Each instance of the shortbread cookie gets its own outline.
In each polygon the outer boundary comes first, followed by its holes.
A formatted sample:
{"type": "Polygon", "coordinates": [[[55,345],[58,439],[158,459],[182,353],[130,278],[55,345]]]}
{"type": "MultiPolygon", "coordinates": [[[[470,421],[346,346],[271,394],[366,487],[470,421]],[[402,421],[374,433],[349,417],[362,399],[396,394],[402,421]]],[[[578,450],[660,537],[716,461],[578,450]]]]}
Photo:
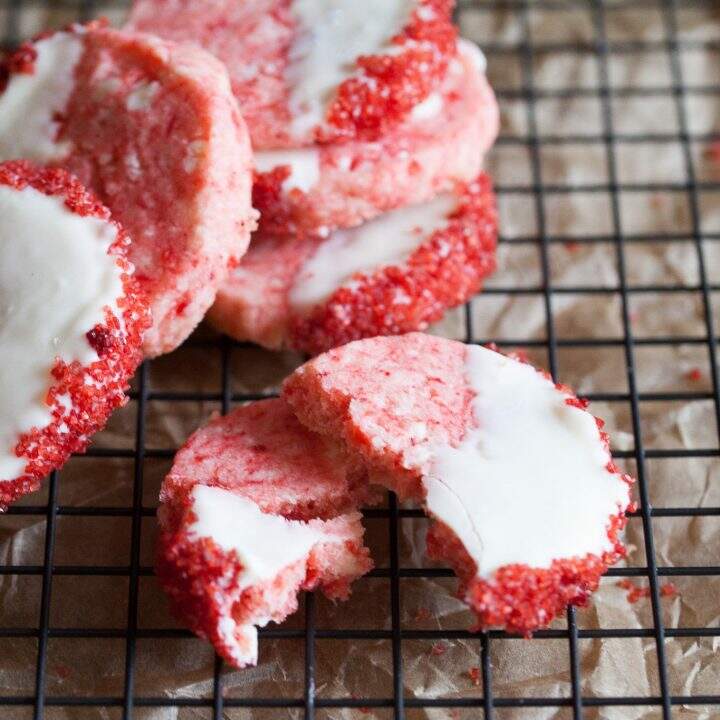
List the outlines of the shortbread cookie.
{"type": "Polygon", "coordinates": [[[434,90],[455,50],[457,33],[451,22],[452,0],[372,0],[362,3],[351,0],[214,0],[200,4],[191,0],[135,0],[128,27],[177,41],[198,43],[228,65],[234,91],[247,121],[255,150],[304,147],[318,141],[336,141],[355,138],[373,141],[391,130],[434,90]]]}
{"type": "Polygon", "coordinates": [[[332,229],[352,227],[388,210],[429,200],[441,192],[451,191],[457,182],[471,182],[482,169],[485,154],[495,140],[498,130],[498,106],[485,76],[484,59],[477,47],[466,41],[460,41],[458,54],[450,63],[442,83],[421,105],[416,106],[407,120],[374,142],[357,141],[314,146],[290,150],[257,152],[253,204],[261,213],[260,228],[264,233],[277,235],[326,234],[332,229]]]}
{"type": "Polygon", "coordinates": [[[227,661],[239,667],[256,664],[258,651],[257,629],[272,621],[279,622],[296,610],[298,591],[319,588],[330,598],[347,598],[351,582],[373,567],[363,543],[363,529],[357,507],[367,496],[368,486],[364,471],[347,463],[325,439],[303,428],[281,398],[248,404],[198,430],[178,453],[161,492],[161,530],[156,571],[178,617],[196,633],[209,640],[227,661]]]}
{"type": "Polygon", "coordinates": [[[380,480],[406,498],[418,499],[434,521],[428,537],[429,554],[452,565],[460,579],[459,595],[473,609],[480,627],[499,626],[525,635],[545,626],[569,604],[584,605],[605,570],[625,554],[619,535],[631,504],[629,494],[630,479],[613,464],[602,424],[568,388],[554,384],[546,374],[524,363],[491,350],[415,333],[400,337],[364,340],[327,352],[298,369],[285,383],[284,396],[305,426],[338,440],[380,480]]]}
{"type": "Polygon", "coordinates": [[[76,180],[60,169],[38,169],[25,162],[0,163],[0,354],[4,359],[0,376],[0,509],[22,495],[38,489],[43,476],[63,465],[72,453],[84,451],[92,434],[103,427],[111,411],[125,403],[128,382],[141,359],[142,334],[150,324],[147,302],[132,275],[132,267],[127,258],[129,237],[110,216],[110,212],[76,180]]]}
{"type": "Polygon", "coordinates": [[[236,339],[253,341],[272,349],[287,347],[315,354],[355,339],[424,329],[432,322],[439,320],[447,309],[464,303],[479,290],[482,280],[495,269],[496,227],[495,201],[488,176],[482,175],[470,184],[442,194],[424,204],[396,209],[355,228],[335,231],[326,238],[255,237],[248,254],[221,289],[208,318],[217,328],[236,339]]]}

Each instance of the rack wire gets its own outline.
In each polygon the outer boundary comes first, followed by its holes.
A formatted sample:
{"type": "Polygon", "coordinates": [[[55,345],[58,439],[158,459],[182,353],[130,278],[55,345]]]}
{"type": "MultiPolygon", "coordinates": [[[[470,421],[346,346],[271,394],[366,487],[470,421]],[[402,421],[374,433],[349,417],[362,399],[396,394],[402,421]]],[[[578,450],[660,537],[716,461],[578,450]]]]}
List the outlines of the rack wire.
{"type": "MultiPolygon", "coordinates": [[[[498,147],[526,149],[530,159],[530,183],[497,185],[499,199],[518,195],[530,201],[537,231],[526,236],[502,237],[502,245],[536,247],[540,258],[540,283],[527,287],[489,287],[485,295],[526,296],[540,299],[545,313],[545,339],[480,337],[474,330],[472,302],[465,311],[465,341],[472,343],[495,342],[502,347],[523,347],[546,353],[548,369],[562,380],[558,356],[565,349],[616,349],[623,354],[628,391],[590,393],[592,401],[629,403],[633,448],[614,452],[615,456],[634,464],[640,506],[633,520],[641,523],[647,565],[611,569],[610,577],[647,579],[652,609],[652,626],[582,629],[572,608],[564,627],[539,631],[531,642],[561,641],[567,644],[570,693],[558,696],[506,696],[494,690],[492,646],[509,638],[503,631],[473,633],[463,630],[408,630],[401,625],[403,582],[409,578],[444,578],[452,575],[445,569],[403,567],[398,543],[401,523],[420,514],[400,507],[392,495],[386,508],[366,510],[366,516],[386,523],[390,551],[388,566],[375,569],[371,577],[388,579],[390,591],[389,629],[361,630],[353,628],[319,629],[316,602],[310,594],[305,601],[303,627],[274,626],[261,632],[261,639],[293,639],[304,643],[303,692],[296,696],[226,697],[222,683],[227,669],[215,659],[211,693],[201,698],[145,695],[136,688],[138,642],[191,637],[186,631],[174,628],[149,628],[139,622],[139,589],[142,579],[152,576],[152,567],[142,562],[143,521],[153,517],[156,507],[147,501],[144,484],[148,460],[170,460],[175,448],[149,448],[146,441],[149,403],[160,401],[174,405],[190,402],[217,403],[224,413],[234,404],[259,397],[258,393],[234,392],[230,374],[233,356],[245,348],[226,339],[193,341],[219,358],[219,391],[210,393],[152,389],[152,363],[142,365],[130,400],[135,412],[135,436],[126,447],[91,447],[88,457],[101,461],[122,460],[132,464],[132,496],[129,504],[108,506],[61,503],[62,472],[53,473],[44,492],[12,508],[0,521],[0,528],[21,516],[44,518],[44,554],[37,564],[6,564],[0,567],[0,581],[35,576],[41,584],[37,625],[5,627],[0,613],[0,642],[23,638],[34,641],[34,692],[17,694],[3,676],[3,662],[0,654],[0,716],[46,718],[57,707],[73,717],[94,708],[129,720],[152,708],[191,709],[216,719],[232,716],[233,709],[295,711],[300,718],[331,717],[331,709],[355,709],[358,717],[377,712],[400,720],[424,709],[454,709],[491,720],[506,709],[531,713],[543,708],[564,711],[569,718],[602,717],[609,707],[652,707],[665,720],[695,710],[720,718],[720,677],[713,694],[674,694],[668,678],[667,640],[720,638],[720,627],[665,627],[661,603],[662,578],[695,577],[701,582],[720,575],[717,548],[708,548],[707,564],[698,566],[660,565],[656,555],[654,526],[659,518],[720,518],[720,507],[651,506],[647,463],[720,458],[718,443],[697,449],[645,447],[640,404],[685,401],[711,401],[720,428],[720,384],[717,365],[718,342],[712,296],[720,287],[712,283],[706,247],[720,238],[720,234],[702,228],[701,193],[720,191],[720,183],[699,179],[693,147],[720,141],[720,132],[693,133],[687,102],[697,97],[720,101],[720,75],[713,85],[689,84],[681,53],[698,50],[720,52],[720,18],[716,37],[700,40],[680,37],[680,15],[689,8],[711,10],[714,0],[627,0],[621,3],[606,0],[476,1],[459,2],[458,15],[471,11],[488,23],[494,13],[510,15],[517,32],[514,40],[483,42],[491,63],[514,62],[519,69],[519,86],[496,88],[501,103],[521,103],[528,132],[522,135],[501,134],[498,147]],[[323,697],[316,692],[316,646],[318,641],[385,640],[392,644],[393,692],[385,697],[323,697]],[[404,687],[403,643],[413,640],[448,641],[461,639],[477,641],[481,691],[448,698],[407,696],[404,687]],[[653,657],[657,667],[657,691],[646,695],[584,696],[579,647],[582,641],[634,638],[654,640],[653,657]],[[57,639],[92,640],[115,639],[124,647],[123,691],[111,696],[49,693],[47,687],[49,643],[57,639]],[[127,580],[123,597],[103,600],[128,602],[125,628],[55,626],[51,620],[51,598],[59,578],[115,577],[127,580]],[[66,518],[126,518],[129,522],[129,560],[126,565],[64,564],[56,561],[58,524],[66,518]],[[637,354],[643,347],[673,348],[691,346],[706,351],[711,385],[706,391],[644,392],[640,389],[637,354]],[[657,292],[672,302],[677,293],[699,293],[704,333],[635,337],[630,306],[634,295],[657,292]],[[553,306],[558,297],[572,293],[612,297],[620,303],[622,337],[558,337],[553,306]],[[696,254],[697,283],[635,285],[629,278],[627,259],[630,244],[681,243],[696,254]],[[608,243],[614,254],[619,282],[614,287],[553,286],[551,267],[553,246],[608,243]],[[622,227],[621,196],[645,192],[673,193],[687,198],[690,220],[690,232],[628,233],[622,227]],[[618,144],[680,144],[686,178],[682,182],[622,183],[618,167],[618,144]],[[610,232],[576,237],[552,233],[546,200],[576,193],[596,194],[609,199],[610,232]],[[564,184],[545,183],[542,153],[572,145],[601,148],[607,168],[607,182],[564,184]],[[540,132],[538,114],[540,100],[597,99],[601,110],[600,133],[573,134],[540,132]],[[618,131],[612,102],[619,98],[669,100],[678,127],[674,132],[618,131]],[[557,53],[596,58],[597,83],[548,89],[536,85],[535,59],[557,53]],[[669,59],[671,82],[666,86],[614,86],[609,72],[613,58],[661,52],[669,59]],[[608,14],[620,8],[655,13],[661,17],[662,38],[612,40],[608,38],[608,14]],[[560,27],[565,13],[580,13],[593,32],[589,40],[535,41],[532,30],[533,12],[556,12],[560,27]]],[[[32,31],[32,14],[50,8],[56,25],[106,14],[121,15],[125,3],[87,0],[0,0],[3,44],[11,47],[32,31]]]]}

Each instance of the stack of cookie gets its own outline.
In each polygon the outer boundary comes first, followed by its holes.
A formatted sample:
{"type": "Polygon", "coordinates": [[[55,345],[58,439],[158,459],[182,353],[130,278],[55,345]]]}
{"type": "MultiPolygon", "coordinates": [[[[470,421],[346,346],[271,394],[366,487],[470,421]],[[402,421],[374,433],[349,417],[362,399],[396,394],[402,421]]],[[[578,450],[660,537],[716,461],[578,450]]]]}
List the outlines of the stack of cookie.
{"type": "Polygon", "coordinates": [[[484,155],[496,137],[499,112],[484,73],[484,58],[475,46],[459,38],[451,19],[451,0],[377,0],[367,3],[310,0],[194,3],[189,0],[136,0],[128,25],[129,30],[155,33],[169,40],[198,43],[225,63],[256,153],[253,204],[261,212],[260,227],[245,258],[219,293],[209,318],[217,327],[238,339],[254,341],[270,348],[290,347],[314,354],[356,338],[422,329],[474,294],[495,265],[496,219],[491,184],[481,172],[484,155]]]}
{"type": "Polygon", "coordinates": [[[257,216],[251,205],[252,157],[249,138],[223,65],[202,49],[163,41],[155,37],[113,30],[98,22],[43,35],[0,58],[0,354],[4,370],[0,376],[0,508],[38,487],[42,478],[88,444],[91,434],[102,428],[113,409],[126,402],[125,389],[143,356],[156,356],[179,346],[205,316],[219,288],[246,250],[257,216]]]}

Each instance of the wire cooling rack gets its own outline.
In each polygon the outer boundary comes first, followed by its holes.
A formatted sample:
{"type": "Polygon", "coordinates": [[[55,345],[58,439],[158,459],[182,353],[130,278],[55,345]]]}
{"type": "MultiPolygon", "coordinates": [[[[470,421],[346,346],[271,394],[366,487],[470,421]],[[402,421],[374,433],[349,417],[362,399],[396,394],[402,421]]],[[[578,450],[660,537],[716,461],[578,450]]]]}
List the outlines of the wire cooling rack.
{"type": "MultiPolygon", "coordinates": [[[[689,84],[682,53],[720,51],[720,33],[697,40],[684,37],[679,30],[684,12],[712,12],[713,0],[686,2],[663,0],[532,2],[462,2],[457,13],[472,13],[475,23],[492,27],[493,17],[502,16],[514,30],[507,37],[482,41],[492,63],[517,67],[517,84],[497,89],[501,106],[519,107],[527,132],[521,135],[502,134],[497,152],[518,147],[529,154],[530,182],[522,185],[498,184],[499,200],[522,197],[534,218],[535,233],[501,239],[504,246],[532,246],[539,252],[539,283],[533,287],[490,287],[484,295],[530,296],[541,301],[545,315],[544,339],[480,337],[473,329],[471,304],[465,310],[465,341],[479,343],[494,341],[501,346],[530,348],[546,355],[546,366],[558,377],[560,353],[567,349],[618,350],[624,358],[627,392],[591,392],[592,401],[628,403],[634,447],[614,454],[634,466],[640,508],[631,522],[641,523],[646,565],[611,569],[609,577],[645,579],[649,584],[650,626],[583,628],[571,609],[563,626],[539,632],[530,643],[563,642],[568,660],[568,692],[549,696],[511,696],[495,689],[492,647],[509,639],[503,631],[473,634],[463,630],[407,630],[401,622],[401,599],[407,579],[450,577],[445,569],[403,567],[398,541],[401,523],[420,514],[400,508],[391,495],[387,508],[368,511],[367,516],[386,524],[390,562],[372,573],[390,584],[389,616],[384,630],[357,630],[346,614],[347,627],[326,630],[317,626],[317,601],[309,594],[304,603],[304,623],[264,629],[261,640],[290,638],[305,647],[300,693],[231,698],[224,690],[227,669],[216,659],[208,693],[201,697],[144,694],[138,683],[138,643],[192,637],[180,628],[150,627],[140,619],[140,583],[152,577],[152,567],[144,562],[141,546],[156,509],[147,491],[147,464],[152,460],[170,461],[174,448],[147,447],[148,413],[152,402],[163,402],[170,413],[189,402],[216,403],[222,410],[263,393],[236,392],[232,380],[233,355],[245,349],[224,339],[190,341],[216,354],[217,362],[205,371],[219,374],[216,392],[193,392],[153,387],[153,364],[147,362],[139,371],[130,406],[134,416],[134,436],[114,445],[97,444],[87,453],[98,482],[104,481],[104,463],[122,462],[133,482],[128,502],[106,506],[63,501],[62,482],[66,470],[52,475],[45,489],[0,517],[0,531],[21,519],[44,520],[44,553],[35,563],[15,563],[13,552],[6,553],[0,576],[5,585],[33,578],[38,585],[36,623],[5,625],[6,605],[0,613],[0,645],[27,639],[34,671],[27,689],[18,688],[7,664],[7,655],[0,650],[0,718],[92,717],[139,718],[160,707],[179,712],[166,717],[352,717],[425,717],[424,711],[445,709],[449,717],[522,717],[543,710],[561,717],[617,717],[616,711],[636,707],[656,717],[720,717],[720,677],[715,676],[713,694],[678,694],[671,686],[666,648],[671,639],[719,639],[720,627],[666,627],[661,604],[662,581],[667,578],[694,578],[701,584],[720,574],[718,547],[707,547],[707,563],[699,566],[659,565],[655,550],[655,526],[660,519],[720,517],[720,507],[651,507],[647,463],[720,458],[717,442],[703,448],[645,447],[642,429],[642,404],[699,400],[713,403],[715,420],[720,428],[720,404],[713,294],[707,248],[720,234],[704,231],[701,220],[702,193],[720,191],[720,184],[698,178],[695,146],[720,141],[720,133],[693,133],[689,105],[698,99],[720,100],[720,73],[712,85],[689,84]],[[383,640],[391,644],[392,688],[384,697],[323,697],[316,692],[316,648],[319,641],[383,640]],[[476,641],[478,690],[446,698],[408,696],[404,686],[405,644],[418,639],[433,642],[459,640],[476,641]],[[645,694],[625,694],[620,686],[608,694],[584,696],[580,644],[591,640],[619,641],[638,638],[649,641],[647,662],[656,666],[657,684],[645,694]],[[67,692],[48,687],[50,645],[60,640],[81,643],[113,640],[110,651],[123,658],[121,690],[111,695],[67,692]],[[641,392],[637,356],[643,348],[677,348],[683,345],[706,351],[710,382],[706,391],[641,392]],[[65,563],[57,558],[59,524],[83,519],[99,523],[98,545],[105,542],[101,527],[119,518],[127,521],[127,564],[65,563]],[[634,337],[631,299],[641,293],[665,294],[670,305],[680,292],[699,296],[704,333],[634,337]],[[610,296],[620,304],[621,337],[558,337],[553,309],[557,298],[569,293],[610,296]],[[79,584],[94,578],[118,578],[117,596],[94,597],[88,589],[87,604],[120,605],[127,620],[124,627],[54,624],[51,605],[68,581],[79,584]],[[616,262],[618,283],[615,287],[553,286],[551,252],[561,244],[608,244],[616,262]],[[679,243],[697,259],[697,283],[637,285],[630,280],[626,262],[631,244],[679,243]],[[689,230],[641,234],[622,232],[622,197],[646,192],[681,194],[689,205],[689,230]],[[628,183],[621,180],[617,150],[620,144],[660,146],[670,143],[680,146],[685,179],[676,183],[628,183]],[[578,193],[602,196],[608,200],[610,232],[560,236],[552,231],[547,199],[562,200],[578,193]],[[607,183],[551,184],[545,180],[543,154],[558,152],[570,144],[599,151],[607,168],[607,183]],[[540,132],[538,102],[585,98],[599,103],[599,133],[540,132]],[[618,131],[614,100],[665,101],[676,128],[673,132],[618,131]],[[552,55],[596,60],[594,82],[549,89],[536,86],[535,61],[552,55]],[[670,82],[661,86],[616,86],[611,81],[612,62],[657,53],[669,62],[670,82]],[[608,15],[621,9],[658,18],[661,35],[642,39],[608,37],[608,15]],[[533,35],[534,13],[556,13],[557,41],[537,41],[533,35]],[[562,32],[578,17],[588,32],[582,40],[562,32]]],[[[127,7],[121,2],[0,0],[0,20],[4,45],[11,46],[49,23],[56,26],[101,15],[121,19],[127,7]]]]}

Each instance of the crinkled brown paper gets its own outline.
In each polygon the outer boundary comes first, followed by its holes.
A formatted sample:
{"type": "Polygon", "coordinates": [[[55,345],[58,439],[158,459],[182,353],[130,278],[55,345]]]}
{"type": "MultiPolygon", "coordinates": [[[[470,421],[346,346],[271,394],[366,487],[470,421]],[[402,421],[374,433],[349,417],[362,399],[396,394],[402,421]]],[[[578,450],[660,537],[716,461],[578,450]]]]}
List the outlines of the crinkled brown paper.
{"type": "MultiPolygon", "coordinates": [[[[122,697],[124,686],[125,641],[121,638],[74,639],[52,638],[47,653],[47,695],[122,697]]],[[[492,641],[493,690],[496,697],[568,697],[571,691],[567,639],[492,641]]],[[[582,691],[585,697],[659,695],[658,670],[653,637],[579,641],[582,691]]],[[[137,639],[136,696],[211,698],[213,653],[200,639],[137,639]]],[[[318,697],[392,697],[391,641],[316,640],[318,697]]],[[[480,695],[466,673],[479,664],[479,641],[403,641],[405,696],[451,698],[480,695]]],[[[128,578],[55,575],[52,585],[51,627],[123,630],[127,619],[128,578]]],[[[62,516],[57,519],[56,565],[129,565],[131,518],[62,516]]],[[[243,671],[225,670],[224,685],[227,697],[303,697],[303,639],[262,641],[259,667],[243,671]]],[[[718,443],[712,401],[640,403],[644,448],[714,448],[718,443]]],[[[647,482],[655,507],[720,506],[720,466],[717,459],[647,460],[647,482]]],[[[132,506],[133,459],[77,458],[60,475],[60,503],[65,506],[132,506]]],[[[707,347],[688,344],[675,347],[641,346],[634,348],[639,392],[710,391],[707,347]]],[[[474,301],[474,333],[481,339],[545,339],[546,323],[542,294],[483,294],[474,301]]],[[[653,522],[658,565],[665,566],[717,564],[720,539],[717,517],[655,517],[653,522]]],[[[650,292],[631,295],[631,319],[636,337],[704,335],[701,296],[695,292],[660,295],[650,292]]],[[[631,285],[698,284],[697,256],[691,242],[626,243],[627,280],[631,285]]],[[[570,293],[553,295],[554,326],[558,338],[623,337],[618,295],[570,293]]],[[[469,615],[451,593],[453,580],[402,579],[402,622],[405,629],[464,629],[469,615]]],[[[622,393],[628,391],[622,346],[558,349],[559,377],[582,393],[622,393]]],[[[222,367],[218,351],[189,345],[151,364],[151,392],[220,392],[222,367]]],[[[666,640],[670,690],[673,695],[717,694],[720,668],[716,637],[666,640]]],[[[626,192],[619,197],[622,229],[627,234],[692,232],[690,209],[684,192],[626,192]]],[[[550,245],[550,280],[555,287],[617,286],[615,246],[613,244],[550,245]]],[[[317,597],[317,629],[390,629],[390,586],[385,578],[358,581],[353,599],[339,607],[317,597]]],[[[610,195],[602,193],[546,194],[547,234],[564,236],[613,235],[610,195]]],[[[624,183],[678,183],[687,180],[680,143],[616,143],[618,179],[624,183]]],[[[547,185],[607,183],[608,179],[604,144],[541,145],[541,177],[547,185]]],[[[662,599],[663,620],[668,628],[718,626],[720,581],[716,576],[674,577],[678,595],[662,599]]],[[[539,135],[597,135],[603,132],[600,100],[590,97],[538,100],[535,110],[539,135]]],[[[156,401],[148,405],[146,448],[174,448],[220,405],[214,403],[156,401]]],[[[613,577],[604,581],[590,608],[578,612],[579,628],[652,628],[650,601],[644,597],[632,605],[613,577]]],[[[532,56],[536,90],[597,86],[600,65],[595,53],[575,54],[557,50],[532,56]]],[[[613,98],[614,126],[618,133],[676,133],[679,127],[671,93],[661,96],[613,98]]],[[[232,352],[231,373],[234,393],[273,391],[300,358],[253,349],[232,352]]],[[[596,35],[586,9],[554,9],[537,4],[531,12],[529,29],[534,43],[592,42],[596,35]]],[[[14,564],[42,564],[46,525],[41,515],[0,517],[0,561],[14,564]]],[[[3,627],[38,627],[41,577],[5,575],[0,576],[0,622],[3,627]]],[[[668,86],[672,80],[668,57],[659,44],[657,52],[613,54],[608,65],[611,86],[668,86]]],[[[0,694],[31,695],[34,691],[36,640],[0,638],[0,694]]],[[[488,285],[494,288],[537,288],[542,282],[538,243],[504,243],[500,250],[500,269],[488,285]]],[[[661,12],[607,3],[607,33],[610,41],[663,40],[661,12]]],[[[467,10],[461,15],[462,32],[480,42],[514,43],[524,40],[520,12],[467,10]]],[[[528,187],[532,182],[531,156],[525,144],[497,144],[488,165],[499,185],[528,187]]],[[[504,238],[534,237],[538,231],[533,193],[514,193],[500,199],[504,238]]],[[[138,626],[143,629],[174,627],[154,578],[143,576],[139,584],[138,626]]],[[[719,83],[720,53],[699,47],[682,55],[682,72],[690,85],[719,83]]],[[[615,449],[632,449],[633,437],[628,402],[595,402],[592,409],[607,420],[615,449]]],[[[680,37],[697,41],[720,38],[720,18],[691,6],[679,12],[680,37]]],[[[519,53],[497,53],[489,56],[489,74],[495,87],[520,90],[526,80],[519,53]]],[[[133,449],[136,417],[135,402],[116,415],[94,446],[133,449]]],[[[686,101],[692,133],[719,132],[716,96],[692,95],[686,101]]],[[[424,520],[402,521],[402,564],[422,566],[424,520]]],[[[73,20],[69,9],[50,11],[23,12],[20,31],[26,35],[73,20]]],[[[502,103],[503,135],[522,136],[528,128],[527,106],[511,97],[502,103]]],[[[608,706],[585,709],[586,718],[657,718],[660,710],[650,706],[608,706]]],[[[149,457],[145,462],[144,503],[152,508],[169,461],[149,457]]],[[[119,708],[48,708],[46,718],[101,719],[121,717],[119,708]]],[[[388,567],[387,523],[370,519],[367,531],[378,567],[388,567]]],[[[136,719],[210,718],[210,709],[140,708],[136,719]]],[[[571,717],[569,708],[497,709],[499,719],[571,717]]],[[[709,158],[703,144],[693,144],[693,159],[699,180],[719,180],[720,163],[709,158]]],[[[702,230],[720,231],[720,194],[707,193],[701,200],[702,230]]],[[[630,566],[645,566],[641,520],[631,519],[627,533],[630,566]]],[[[300,717],[301,710],[257,710],[225,709],[227,719],[300,717]]],[[[317,711],[321,718],[391,718],[391,710],[333,710],[317,711]]],[[[408,710],[411,719],[477,717],[477,711],[408,710]]],[[[151,565],[155,518],[145,518],[142,528],[142,564],[151,565]]],[[[464,336],[464,314],[458,310],[436,329],[445,335],[464,336]]],[[[718,243],[704,243],[711,283],[719,282],[718,243]]],[[[717,718],[717,707],[676,707],[677,717],[717,718]]],[[[30,717],[24,709],[3,708],[2,718],[30,717]]],[[[530,359],[548,368],[545,351],[529,350],[530,359]]],[[[303,628],[303,608],[284,627],[303,628]]],[[[46,490],[26,503],[43,502],[46,490]]],[[[201,328],[194,340],[211,335],[201,328]]]]}

